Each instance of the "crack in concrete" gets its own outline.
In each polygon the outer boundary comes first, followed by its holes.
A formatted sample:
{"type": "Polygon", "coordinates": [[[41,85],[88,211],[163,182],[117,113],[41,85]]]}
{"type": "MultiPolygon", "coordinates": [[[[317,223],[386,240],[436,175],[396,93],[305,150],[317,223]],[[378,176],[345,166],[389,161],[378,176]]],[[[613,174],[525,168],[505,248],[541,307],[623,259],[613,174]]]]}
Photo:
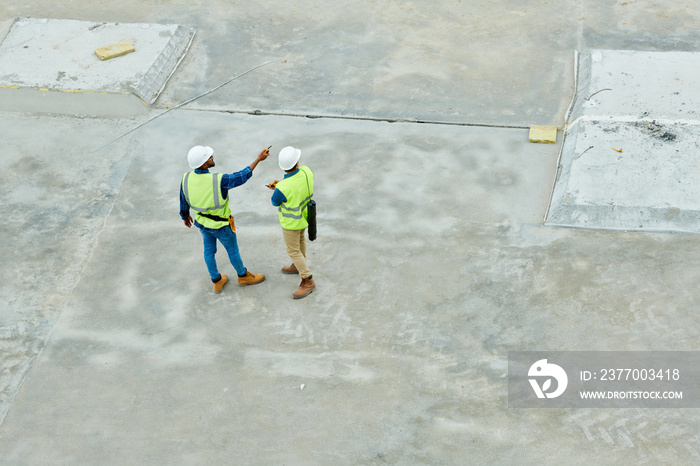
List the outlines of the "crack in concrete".
{"type": "Polygon", "coordinates": [[[222,113],[237,114],[245,114],[257,116],[277,116],[298,118],[321,119],[333,119],[357,121],[385,122],[392,123],[405,123],[435,125],[471,127],[514,129],[529,129],[529,126],[513,125],[505,125],[478,123],[460,122],[449,122],[445,121],[403,118],[376,117],[362,116],[350,116],[330,115],[295,113],[261,112],[259,109],[252,112],[240,110],[215,110],[193,109],[186,109],[192,111],[213,111],[222,113]]]}

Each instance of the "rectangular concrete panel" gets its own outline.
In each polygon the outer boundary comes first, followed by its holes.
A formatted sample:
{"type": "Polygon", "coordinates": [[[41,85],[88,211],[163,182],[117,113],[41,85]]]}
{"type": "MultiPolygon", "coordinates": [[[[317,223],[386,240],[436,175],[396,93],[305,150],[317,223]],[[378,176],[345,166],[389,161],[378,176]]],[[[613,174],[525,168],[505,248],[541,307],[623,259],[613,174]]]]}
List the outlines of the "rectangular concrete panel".
{"type": "Polygon", "coordinates": [[[547,225],[626,230],[700,232],[700,190],[697,180],[700,175],[698,145],[700,138],[700,123],[696,111],[700,102],[700,89],[694,77],[700,67],[700,55],[692,52],[647,52],[596,50],[577,55],[577,90],[570,109],[551,200],[545,221],[547,225]]]}
{"type": "MultiPolygon", "coordinates": [[[[194,30],[180,25],[103,23],[69,20],[22,18],[14,22],[0,47],[0,87],[112,93],[132,93],[148,104],[154,103],[167,82],[188,50],[194,35],[194,30]],[[136,50],[116,60],[103,60],[95,54],[96,49],[124,42],[131,44],[136,50]]],[[[110,56],[116,56],[114,50],[110,56]]]]}

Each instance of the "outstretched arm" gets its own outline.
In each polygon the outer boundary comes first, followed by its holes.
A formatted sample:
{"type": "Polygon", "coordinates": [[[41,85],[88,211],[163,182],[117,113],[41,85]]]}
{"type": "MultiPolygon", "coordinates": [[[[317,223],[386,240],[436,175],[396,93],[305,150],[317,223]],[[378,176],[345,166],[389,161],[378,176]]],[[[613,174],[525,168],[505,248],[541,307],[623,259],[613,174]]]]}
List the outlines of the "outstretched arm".
{"type": "Polygon", "coordinates": [[[229,190],[242,185],[252,176],[252,172],[259,162],[265,160],[269,155],[269,149],[264,149],[250,165],[235,173],[222,175],[221,187],[222,189],[222,194],[225,199],[228,195],[228,190],[229,190]]]}

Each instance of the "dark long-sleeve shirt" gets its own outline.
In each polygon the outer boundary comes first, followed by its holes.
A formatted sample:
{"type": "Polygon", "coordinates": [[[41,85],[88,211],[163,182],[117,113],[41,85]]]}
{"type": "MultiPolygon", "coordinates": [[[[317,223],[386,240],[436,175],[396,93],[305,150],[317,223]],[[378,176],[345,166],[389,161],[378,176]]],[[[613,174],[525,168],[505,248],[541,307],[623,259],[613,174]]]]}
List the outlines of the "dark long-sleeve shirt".
{"type": "MultiPolygon", "coordinates": [[[[279,206],[283,203],[287,201],[286,197],[279,189],[275,189],[271,198],[271,202],[273,206],[279,206]]],[[[292,176],[298,173],[299,169],[291,173],[285,174],[284,179],[292,176]]]]}

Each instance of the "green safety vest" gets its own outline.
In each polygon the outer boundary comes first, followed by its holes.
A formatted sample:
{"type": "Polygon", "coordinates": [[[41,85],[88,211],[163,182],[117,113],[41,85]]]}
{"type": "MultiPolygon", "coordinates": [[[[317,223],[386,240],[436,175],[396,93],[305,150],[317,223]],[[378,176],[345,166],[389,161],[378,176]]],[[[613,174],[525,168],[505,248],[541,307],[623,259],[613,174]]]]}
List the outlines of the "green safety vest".
{"type": "Polygon", "coordinates": [[[228,198],[224,199],[221,192],[221,175],[217,173],[208,173],[198,174],[193,171],[184,174],[182,184],[184,195],[191,209],[195,211],[195,220],[201,225],[207,228],[214,229],[218,229],[229,225],[228,219],[231,214],[228,202],[228,198]],[[205,217],[202,214],[210,215],[220,217],[227,220],[220,221],[205,217]]]}
{"type": "Polygon", "coordinates": [[[302,230],[308,226],[307,217],[308,213],[306,208],[308,203],[313,198],[313,190],[314,176],[310,169],[306,166],[302,166],[296,174],[279,181],[275,187],[283,193],[287,200],[278,207],[279,220],[282,227],[287,230],[302,230]]]}

